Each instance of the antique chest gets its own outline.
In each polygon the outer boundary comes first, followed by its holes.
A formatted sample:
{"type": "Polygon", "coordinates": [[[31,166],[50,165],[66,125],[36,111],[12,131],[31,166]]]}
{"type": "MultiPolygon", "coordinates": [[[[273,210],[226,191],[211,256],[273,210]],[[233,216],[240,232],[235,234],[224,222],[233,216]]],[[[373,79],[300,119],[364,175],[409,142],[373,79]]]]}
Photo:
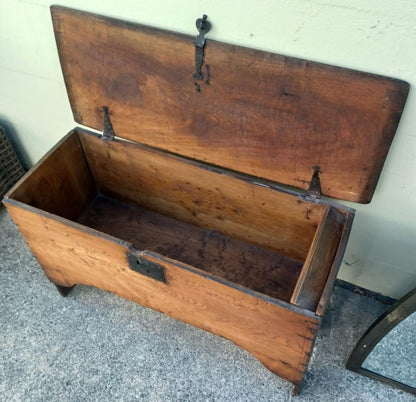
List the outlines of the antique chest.
{"type": "Polygon", "coordinates": [[[203,42],[207,20],[197,21],[200,39],[60,7],[52,6],[52,17],[63,73],[75,122],[102,131],[103,135],[81,128],[74,128],[37,163],[4,198],[5,205],[49,279],[66,295],[75,284],[86,284],[106,290],[226,338],[255,355],[269,370],[294,383],[297,392],[307,366],[316,334],[331,293],[348,238],[355,211],[320,196],[365,203],[370,202],[389,147],[395,133],[408,92],[407,82],[212,41],[203,42]]]}

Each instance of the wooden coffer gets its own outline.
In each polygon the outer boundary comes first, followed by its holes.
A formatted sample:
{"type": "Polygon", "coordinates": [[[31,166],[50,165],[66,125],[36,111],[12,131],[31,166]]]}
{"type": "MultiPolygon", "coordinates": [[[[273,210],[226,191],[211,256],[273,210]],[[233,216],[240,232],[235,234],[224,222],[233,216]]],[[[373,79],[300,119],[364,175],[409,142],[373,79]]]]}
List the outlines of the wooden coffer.
{"type": "Polygon", "coordinates": [[[61,65],[75,121],[103,132],[103,136],[79,127],[72,130],[39,161],[4,198],[5,205],[49,279],[65,294],[76,284],[92,285],[229,339],[255,356],[270,370],[300,388],[316,335],[330,296],[345,248],[355,211],[320,196],[365,203],[370,202],[388,150],[396,130],[410,86],[403,81],[208,40],[205,45],[201,79],[195,79],[196,38],[53,5],[51,12],[61,65]]]}

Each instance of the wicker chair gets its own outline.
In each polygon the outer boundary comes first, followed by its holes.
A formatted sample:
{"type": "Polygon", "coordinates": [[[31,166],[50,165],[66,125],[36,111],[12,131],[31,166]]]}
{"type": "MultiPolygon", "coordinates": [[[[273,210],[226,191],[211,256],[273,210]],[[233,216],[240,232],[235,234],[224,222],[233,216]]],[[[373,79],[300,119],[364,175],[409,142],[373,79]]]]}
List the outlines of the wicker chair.
{"type": "Polygon", "coordinates": [[[0,201],[5,194],[16,182],[25,172],[25,171],[14,150],[9,140],[6,135],[4,128],[0,126],[0,201]]]}

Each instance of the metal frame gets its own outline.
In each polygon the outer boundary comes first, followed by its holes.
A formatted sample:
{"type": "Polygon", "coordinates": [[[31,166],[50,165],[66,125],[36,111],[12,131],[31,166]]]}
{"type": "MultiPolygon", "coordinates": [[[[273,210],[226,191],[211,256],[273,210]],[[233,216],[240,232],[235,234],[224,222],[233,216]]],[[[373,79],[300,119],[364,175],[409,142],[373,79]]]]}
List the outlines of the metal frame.
{"type": "Polygon", "coordinates": [[[416,388],[392,379],[362,367],[362,364],[375,347],[387,334],[401,322],[416,311],[416,288],[407,294],[378,318],[368,329],[358,342],[351,354],[346,364],[347,369],[354,371],[361,374],[399,388],[412,394],[416,394],[416,388]]]}

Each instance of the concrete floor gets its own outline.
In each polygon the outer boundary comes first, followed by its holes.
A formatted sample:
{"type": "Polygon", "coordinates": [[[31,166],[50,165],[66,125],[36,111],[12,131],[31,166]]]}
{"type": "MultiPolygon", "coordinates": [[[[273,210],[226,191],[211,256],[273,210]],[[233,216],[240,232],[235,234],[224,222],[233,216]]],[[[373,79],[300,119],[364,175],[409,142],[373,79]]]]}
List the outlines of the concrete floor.
{"type": "Polygon", "coordinates": [[[291,397],[292,386],[267,370],[255,358],[226,340],[94,288],[78,285],[67,298],[62,298],[46,278],[3,207],[0,207],[0,399],[6,401],[105,401],[109,400],[182,401],[336,401],[405,401],[416,400],[412,395],[346,370],[345,362],[353,347],[367,327],[387,307],[379,302],[339,287],[335,290],[332,309],[325,315],[300,397],[291,397]]]}

